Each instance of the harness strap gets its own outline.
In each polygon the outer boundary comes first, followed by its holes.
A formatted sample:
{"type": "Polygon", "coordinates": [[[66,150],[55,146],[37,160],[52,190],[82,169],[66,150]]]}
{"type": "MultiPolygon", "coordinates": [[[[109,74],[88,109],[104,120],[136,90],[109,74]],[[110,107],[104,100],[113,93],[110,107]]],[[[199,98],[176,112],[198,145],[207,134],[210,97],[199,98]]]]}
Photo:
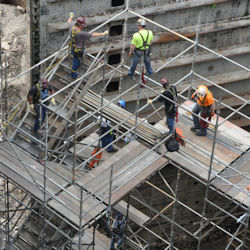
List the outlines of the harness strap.
{"type": "Polygon", "coordinates": [[[77,54],[77,52],[81,52],[83,50],[76,47],[76,42],[75,37],[77,34],[78,32],[79,34],[80,30],[76,30],[75,32],[75,26],[73,26],[71,34],[71,41],[69,45],[70,47],[73,46],[74,48],[74,50],[77,54]]]}
{"type": "MultiPolygon", "coordinates": [[[[173,87],[172,85],[170,88],[171,89],[166,90],[169,91],[172,95],[174,99],[174,95],[175,96],[177,97],[177,93],[173,87]]],[[[172,106],[176,104],[173,103],[172,102],[169,108],[166,112],[167,113],[171,112],[169,111],[174,107],[172,106]]]]}
{"type": "Polygon", "coordinates": [[[139,49],[143,47],[145,47],[145,48],[145,50],[149,49],[150,45],[147,44],[149,35],[149,30],[147,30],[147,36],[145,41],[144,38],[140,32],[139,30],[138,34],[141,36],[143,43],[143,45],[136,49],[139,49]],[[148,48],[146,48],[147,47],[148,45],[148,48]]]}
{"type": "Polygon", "coordinates": [[[38,91],[37,92],[36,99],[39,99],[40,95],[40,87],[39,83],[36,84],[38,91]]]}

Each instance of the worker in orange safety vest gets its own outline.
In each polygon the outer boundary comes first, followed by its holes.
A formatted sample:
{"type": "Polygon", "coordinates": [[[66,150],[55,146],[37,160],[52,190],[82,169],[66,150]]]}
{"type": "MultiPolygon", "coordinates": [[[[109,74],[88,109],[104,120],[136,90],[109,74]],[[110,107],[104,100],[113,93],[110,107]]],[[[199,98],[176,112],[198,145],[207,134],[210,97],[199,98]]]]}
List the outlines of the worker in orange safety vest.
{"type": "Polygon", "coordinates": [[[199,114],[200,112],[200,116],[205,119],[208,118],[211,122],[211,116],[213,116],[215,111],[215,102],[212,94],[205,85],[200,85],[190,98],[195,99],[196,95],[197,97],[197,102],[194,106],[192,110],[193,114],[192,114],[194,125],[191,129],[197,136],[206,136],[207,134],[207,128],[209,124],[203,120],[194,115],[195,114],[199,114]]]}

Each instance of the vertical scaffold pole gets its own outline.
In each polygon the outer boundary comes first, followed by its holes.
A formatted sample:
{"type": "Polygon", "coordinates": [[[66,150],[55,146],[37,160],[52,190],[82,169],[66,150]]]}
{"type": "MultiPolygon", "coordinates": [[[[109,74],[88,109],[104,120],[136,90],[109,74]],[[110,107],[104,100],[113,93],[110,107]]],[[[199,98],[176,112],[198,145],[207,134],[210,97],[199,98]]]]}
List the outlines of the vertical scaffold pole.
{"type": "Polygon", "coordinates": [[[195,44],[194,48],[192,64],[191,69],[190,82],[190,86],[188,90],[188,99],[190,99],[192,86],[193,82],[193,74],[195,66],[196,55],[197,51],[197,45],[199,41],[200,24],[201,16],[202,12],[199,12],[198,19],[197,27],[196,32],[195,44]]]}
{"type": "Polygon", "coordinates": [[[220,92],[219,101],[219,102],[216,113],[216,121],[212,148],[210,162],[208,174],[207,183],[205,191],[204,202],[201,220],[200,225],[200,234],[199,236],[197,250],[201,250],[201,246],[202,234],[205,223],[204,223],[206,211],[209,188],[211,180],[212,167],[213,163],[215,147],[216,143],[218,127],[218,123],[220,111],[220,109],[221,101],[222,97],[220,92]]]}
{"type": "Polygon", "coordinates": [[[80,190],[80,206],[79,221],[79,240],[78,244],[79,250],[83,249],[82,248],[82,236],[83,232],[82,225],[83,217],[82,219],[83,209],[83,188],[81,185],[80,190]]]}

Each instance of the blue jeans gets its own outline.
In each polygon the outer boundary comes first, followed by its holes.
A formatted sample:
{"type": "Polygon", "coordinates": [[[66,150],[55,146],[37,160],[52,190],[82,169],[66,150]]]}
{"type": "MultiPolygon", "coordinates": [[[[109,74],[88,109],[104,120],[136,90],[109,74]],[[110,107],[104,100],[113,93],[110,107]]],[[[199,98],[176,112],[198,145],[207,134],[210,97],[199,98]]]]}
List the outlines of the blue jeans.
{"type": "Polygon", "coordinates": [[[129,71],[128,70],[128,75],[133,76],[135,71],[140,58],[144,55],[144,61],[146,68],[148,77],[149,76],[153,74],[153,69],[152,71],[150,60],[149,53],[147,50],[146,52],[144,51],[137,50],[133,52],[132,56],[131,67],[129,71]]]}
{"type": "Polygon", "coordinates": [[[174,124],[174,120],[175,122],[174,117],[170,116],[167,115],[166,118],[166,122],[168,127],[170,131],[171,134],[173,132],[174,124]]]}
{"type": "MultiPolygon", "coordinates": [[[[199,120],[200,119],[192,114],[192,116],[195,128],[200,129],[202,133],[206,134],[207,130],[207,128],[201,128],[199,120]]],[[[198,115],[200,113],[201,109],[201,107],[196,103],[193,108],[192,111],[194,113],[198,115]]]]}
{"type": "Polygon", "coordinates": [[[71,51],[72,56],[73,54],[72,68],[71,73],[71,77],[72,79],[76,79],[76,78],[78,75],[77,70],[79,69],[80,65],[80,59],[83,55],[83,52],[76,53],[73,51],[71,51]]]}
{"type": "MultiPolygon", "coordinates": [[[[40,126],[39,127],[40,123],[39,121],[40,115],[40,105],[36,104],[35,103],[34,107],[36,115],[36,117],[35,124],[33,129],[35,133],[38,131],[40,126]]],[[[42,117],[41,121],[43,122],[45,118],[46,110],[47,110],[43,105],[41,108],[41,113],[42,117]]]]}
{"type": "Polygon", "coordinates": [[[116,237],[115,234],[113,234],[112,236],[111,243],[110,249],[111,247],[111,249],[115,247],[114,246],[116,238],[120,238],[118,240],[117,247],[119,247],[123,244],[124,240],[123,238],[123,234],[118,234],[116,237]]]}
{"type": "MultiPolygon", "coordinates": [[[[111,145],[107,147],[106,150],[107,151],[109,152],[114,150],[113,145],[109,143],[112,143],[113,141],[113,134],[109,132],[105,135],[105,136],[101,138],[102,146],[103,148],[109,144],[111,145]]],[[[109,126],[107,127],[101,127],[101,135],[102,135],[111,129],[110,128],[109,126]]]]}

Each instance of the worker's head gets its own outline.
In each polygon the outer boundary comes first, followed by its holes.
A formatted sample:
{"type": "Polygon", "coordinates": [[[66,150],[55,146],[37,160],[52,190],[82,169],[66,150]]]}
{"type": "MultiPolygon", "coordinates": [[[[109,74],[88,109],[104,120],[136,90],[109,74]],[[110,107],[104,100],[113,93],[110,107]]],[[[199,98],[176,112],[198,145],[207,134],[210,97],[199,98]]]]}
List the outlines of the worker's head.
{"type": "Polygon", "coordinates": [[[200,86],[197,91],[197,94],[198,96],[203,98],[206,94],[207,92],[207,88],[204,86],[200,86]]]}
{"type": "Polygon", "coordinates": [[[41,82],[42,84],[42,88],[44,89],[48,87],[48,80],[46,78],[42,78],[41,82]]]}
{"type": "Polygon", "coordinates": [[[124,108],[126,104],[126,102],[125,101],[121,99],[122,100],[119,100],[117,105],[122,108],[124,108]]]}
{"type": "Polygon", "coordinates": [[[137,25],[140,27],[145,28],[146,26],[146,21],[143,19],[141,18],[137,20],[137,25]]]}
{"type": "Polygon", "coordinates": [[[165,89],[166,88],[167,88],[169,84],[169,82],[167,78],[163,78],[162,80],[161,78],[161,83],[165,89]]]}
{"type": "Polygon", "coordinates": [[[86,26],[86,22],[84,17],[78,17],[76,21],[76,25],[81,28],[84,28],[86,26]]]}
{"type": "Polygon", "coordinates": [[[118,220],[121,219],[119,220],[123,219],[123,215],[121,213],[117,212],[116,217],[118,220]]]}

